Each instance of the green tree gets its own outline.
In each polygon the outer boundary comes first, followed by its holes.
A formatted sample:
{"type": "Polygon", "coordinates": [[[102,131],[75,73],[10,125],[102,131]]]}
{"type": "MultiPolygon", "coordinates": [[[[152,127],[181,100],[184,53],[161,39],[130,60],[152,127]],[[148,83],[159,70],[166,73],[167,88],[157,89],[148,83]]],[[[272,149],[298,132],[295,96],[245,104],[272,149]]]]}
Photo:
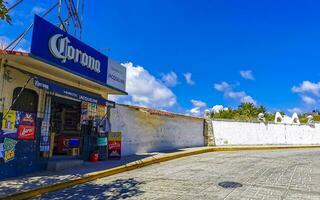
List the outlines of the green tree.
{"type": "Polygon", "coordinates": [[[249,120],[257,120],[259,113],[263,113],[267,121],[273,121],[274,119],[275,114],[272,114],[267,112],[265,107],[263,106],[256,106],[252,103],[241,103],[238,107],[237,109],[233,109],[223,110],[217,113],[211,113],[211,118],[220,119],[227,119],[244,120],[248,121],[249,120]]]}
{"type": "Polygon", "coordinates": [[[262,106],[257,107],[252,103],[241,103],[239,107],[238,106],[238,111],[239,115],[246,116],[250,118],[257,118],[258,114],[261,113],[266,113],[266,109],[262,106]]]}
{"type": "Polygon", "coordinates": [[[11,18],[8,12],[8,8],[6,6],[7,2],[3,0],[0,0],[0,16],[1,20],[5,20],[6,21],[10,24],[11,24],[11,18]]]}
{"type": "Polygon", "coordinates": [[[235,118],[235,114],[236,114],[235,110],[231,109],[227,109],[229,110],[221,110],[220,112],[216,113],[211,113],[211,118],[224,119],[233,119],[235,118]]]}

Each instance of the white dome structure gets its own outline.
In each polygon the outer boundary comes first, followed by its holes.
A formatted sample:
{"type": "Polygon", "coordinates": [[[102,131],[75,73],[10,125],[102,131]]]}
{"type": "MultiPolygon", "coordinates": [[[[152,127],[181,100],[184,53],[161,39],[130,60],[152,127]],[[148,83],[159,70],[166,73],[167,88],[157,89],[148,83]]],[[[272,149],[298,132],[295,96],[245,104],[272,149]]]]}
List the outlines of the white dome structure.
{"type": "Polygon", "coordinates": [[[277,123],[282,123],[283,119],[282,115],[278,112],[276,112],[275,118],[274,122],[277,123]]]}
{"type": "Polygon", "coordinates": [[[284,115],[282,116],[278,111],[275,116],[275,120],[274,121],[275,123],[290,124],[300,124],[300,119],[299,121],[298,115],[297,113],[293,113],[292,117],[286,116],[288,115],[284,115]]]}
{"type": "Polygon", "coordinates": [[[293,113],[292,120],[292,124],[300,124],[300,123],[297,113],[293,113]]]}

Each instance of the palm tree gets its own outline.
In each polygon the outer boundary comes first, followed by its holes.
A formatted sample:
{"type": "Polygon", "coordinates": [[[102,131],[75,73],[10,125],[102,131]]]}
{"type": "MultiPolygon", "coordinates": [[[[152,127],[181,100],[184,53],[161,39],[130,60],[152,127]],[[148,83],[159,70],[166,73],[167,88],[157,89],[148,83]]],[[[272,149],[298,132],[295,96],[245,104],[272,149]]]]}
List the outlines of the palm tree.
{"type": "Polygon", "coordinates": [[[9,14],[8,13],[8,8],[6,6],[7,2],[3,0],[0,0],[0,19],[3,20],[7,21],[10,25],[11,21],[11,18],[9,14]]]}

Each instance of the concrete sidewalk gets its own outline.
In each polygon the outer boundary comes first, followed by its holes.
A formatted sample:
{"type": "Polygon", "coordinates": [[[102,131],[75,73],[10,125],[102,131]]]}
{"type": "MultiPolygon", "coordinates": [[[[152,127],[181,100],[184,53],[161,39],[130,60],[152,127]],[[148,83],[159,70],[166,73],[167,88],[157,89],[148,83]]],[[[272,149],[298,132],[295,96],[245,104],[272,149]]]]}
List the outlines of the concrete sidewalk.
{"type": "Polygon", "coordinates": [[[42,187],[79,178],[88,174],[121,166],[137,161],[143,160],[143,159],[161,155],[169,154],[173,152],[177,152],[194,150],[203,149],[203,146],[198,148],[192,148],[158,152],[147,153],[122,157],[121,160],[110,160],[95,162],[86,162],[81,166],[75,168],[67,169],[60,171],[45,171],[29,174],[25,176],[16,177],[7,179],[0,180],[0,198],[11,194],[18,193],[42,187]]]}
{"type": "Polygon", "coordinates": [[[26,191],[32,189],[49,185],[77,178],[89,173],[109,169],[130,163],[139,160],[156,155],[161,153],[149,153],[151,154],[135,155],[123,157],[121,160],[110,160],[95,162],[94,163],[90,162],[86,162],[81,166],[75,168],[62,170],[57,172],[49,171],[45,171],[34,173],[24,176],[1,180],[0,183],[0,197],[6,196],[13,193],[26,191]]]}
{"type": "Polygon", "coordinates": [[[219,146],[221,147],[204,147],[181,149],[171,151],[150,153],[125,157],[117,161],[104,161],[93,163],[87,162],[83,165],[78,167],[58,172],[45,171],[28,175],[26,176],[2,180],[0,182],[0,199],[24,199],[45,193],[80,184],[104,177],[130,170],[153,164],[170,160],[187,156],[210,152],[221,151],[255,150],[266,150],[285,149],[308,148],[320,148],[320,146],[231,146],[225,147],[219,146]]]}

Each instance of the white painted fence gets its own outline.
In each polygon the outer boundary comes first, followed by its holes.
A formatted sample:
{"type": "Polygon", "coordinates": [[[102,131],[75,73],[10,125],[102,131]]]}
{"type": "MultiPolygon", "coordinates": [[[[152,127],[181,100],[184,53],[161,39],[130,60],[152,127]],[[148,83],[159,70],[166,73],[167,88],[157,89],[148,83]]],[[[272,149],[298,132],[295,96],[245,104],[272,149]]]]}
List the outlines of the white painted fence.
{"type": "Polygon", "coordinates": [[[315,127],[313,128],[308,125],[281,124],[268,123],[248,122],[225,121],[213,120],[213,128],[216,146],[223,145],[288,145],[298,145],[303,144],[305,145],[320,144],[320,124],[315,124],[315,127]]]}
{"type": "Polygon", "coordinates": [[[116,108],[111,110],[111,117],[112,131],[118,131],[122,132],[122,156],[142,153],[175,149],[180,148],[202,146],[204,145],[203,128],[204,119],[181,115],[155,110],[132,106],[120,105],[116,105],[116,108]]]}

